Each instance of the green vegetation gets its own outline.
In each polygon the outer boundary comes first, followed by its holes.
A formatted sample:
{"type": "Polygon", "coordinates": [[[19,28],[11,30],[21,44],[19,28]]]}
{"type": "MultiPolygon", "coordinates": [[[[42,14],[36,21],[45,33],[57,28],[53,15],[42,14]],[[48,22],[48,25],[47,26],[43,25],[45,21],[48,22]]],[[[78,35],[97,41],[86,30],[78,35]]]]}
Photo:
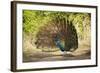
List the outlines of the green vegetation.
{"type": "Polygon", "coordinates": [[[46,26],[44,25],[48,24],[48,22],[54,19],[59,16],[61,19],[63,17],[69,20],[70,21],[72,21],[76,29],[77,29],[79,39],[80,38],[84,38],[84,34],[86,34],[83,32],[87,31],[85,32],[90,32],[90,19],[91,21],[90,17],[91,17],[89,13],[77,13],[71,12],[73,13],[69,12],[71,13],[67,12],[58,12],[44,11],[39,11],[27,10],[23,10],[23,29],[26,34],[35,34],[40,30],[38,29],[42,26],[46,26]]]}
{"type": "MultiPolygon", "coordinates": [[[[50,11],[43,11],[27,10],[23,10],[23,31],[25,36],[24,38],[26,41],[26,36],[29,38],[27,39],[31,41],[30,42],[34,45],[35,42],[38,34],[41,34],[40,31],[42,32],[43,31],[47,32],[49,35],[49,32],[53,30],[54,31],[53,29],[54,25],[52,24],[56,24],[60,27],[57,28],[61,28],[62,25],[59,26],[59,23],[63,22],[63,17],[66,21],[66,24],[68,20],[70,24],[71,22],[75,28],[77,32],[78,37],[78,41],[84,41],[84,40],[88,42],[86,43],[90,42],[90,38],[92,37],[90,37],[91,33],[90,31],[91,27],[90,29],[91,25],[90,26],[91,18],[91,14],[89,13],[84,13],[68,12],[62,12],[56,11],[58,12],[50,11]],[[45,28],[47,30],[44,30],[45,28]],[[44,29],[42,29],[43,27],[44,29]]],[[[55,31],[57,31],[56,29],[55,31]]]]}

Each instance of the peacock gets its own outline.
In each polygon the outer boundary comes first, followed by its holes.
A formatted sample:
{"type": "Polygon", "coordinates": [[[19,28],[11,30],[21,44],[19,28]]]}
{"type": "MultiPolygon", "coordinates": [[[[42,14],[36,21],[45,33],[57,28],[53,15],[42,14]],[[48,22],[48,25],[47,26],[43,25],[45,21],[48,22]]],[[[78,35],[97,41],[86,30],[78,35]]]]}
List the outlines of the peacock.
{"type": "Polygon", "coordinates": [[[54,42],[57,47],[63,52],[65,51],[64,47],[61,42],[58,36],[55,36],[54,38],[54,42]]]}
{"type": "Polygon", "coordinates": [[[37,47],[37,48],[41,47],[39,48],[43,47],[42,48],[46,47],[50,48],[48,47],[54,48],[58,48],[61,52],[65,52],[66,51],[67,52],[71,50],[73,47],[75,51],[78,47],[78,39],[77,32],[74,25],[73,25],[72,21],[69,21],[65,19],[67,18],[62,18],[56,17],[55,19],[49,22],[48,21],[48,25],[47,23],[46,25],[41,27],[38,32],[36,36],[37,40],[36,40],[35,44],[37,47]],[[64,45],[61,43],[64,42],[64,45]]]}

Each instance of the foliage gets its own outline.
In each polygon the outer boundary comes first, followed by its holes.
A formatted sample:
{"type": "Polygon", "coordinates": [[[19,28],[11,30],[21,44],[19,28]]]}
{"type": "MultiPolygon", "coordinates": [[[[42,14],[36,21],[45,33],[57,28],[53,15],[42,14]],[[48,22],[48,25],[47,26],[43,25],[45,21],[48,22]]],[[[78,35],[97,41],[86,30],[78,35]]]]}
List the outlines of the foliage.
{"type": "MultiPolygon", "coordinates": [[[[39,11],[39,10],[23,10],[23,31],[25,36],[29,36],[30,39],[29,40],[33,42],[37,41],[38,42],[38,46],[37,47],[39,47],[39,45],[42,45],[42,46],[50,46],[50,43],[52,45],[52,48],[54,46],[54,42],[53,39],[50,39],[55,36],[54,34],[60,34],[60,32],[63,33],[63,32],[66,33],[67,31],[65,32],[65,27],[67,27],[64,25],[65,24],[69,26],[71,26],[70,29],[71,32],[70,33],[69,36],[65,34],[62,35],[62,34],[60,35],[62,38],[60,38],[62,42],[66,44],[63,44],[63,45],[69,45],[70,44],[71,46],[69,46],[69,47],[74,47],[74,48],[77,48],[78,47],[78,42],[77,41],[81,41],[81,40],[89,40],[90,41],[90,39],[91,38],[90,35],[91,35],[90,29],[92,29],[90,28],[91,26],[90,25],[91,23],[90,23],[91,22],[91,14],[90,13],[78,13],[78,12],[62,12],[61,11],[59,12],[59,11],[39,11]],[[67,36],[68,39],[65,39],[65,36],[67,36]],[[74,39],[74,42],[73,41],[70,42],[70,40],[73,40],[74,39]],[[72,36],[70,35],[72,33],[74,36],[72,36]],[[42,38],[41,41],[39,39],[42,38]],[[70,42],[69,44],[68,44],[68,41],[70,42]],[[46,36],[44,36],[44,33],[46,36]],[[70,44],[70,43],[73,43],[73,44],[70,44]],[[75,43],[76,43],[76,46],[75,46],[75,43]],[[73,27],[72,29],[71,27],[73,27]],[[68,37],[70,37],[70,39],[68,37]],[[76,40],[75,38],[77,38],[76,40]],[[65,22],[64,19],[65,19],[65,22]],[[56,29],[56,28],[58,28],[56,29]],[[54,31],[52,32],[52,31],[54,31]],[[36,38],[38,38],[36,39],[36,38]],[[43,43],[41,44],[41,43],[43,43]],[[45,45],[44,44],[45,43],[45,45]],[[55,33],[56,32],[56,33],[55,33]],[[34,39],[35,39],[35,40],[34,39]],[[65,39],[65,40],[64,40],[65,39]],[[74,45],[73,45],[74,44],[74,45]]],[[[24,39],[26,38],[24,37],[24,39]]],[[[67,47],[68,47],[68,46],[67,47]]]]}
{"type": "Polygon", "coordinates": [[[42,26],[46,26],[46,23],[47,25],[49,21],[51,21],[57,17],[61,18],[65,17],[63,18],[66,18],[66,21],[68,18],[68,20],[73,22],[74,25],[77,30],[78,36],[81,40],[82,39],[84,38],[84,33],[85,35],[84,31],[90,32],[90,17],[91,17],[89,13],[82,13],[68,12],[61,12],[57,11],[59,12],[49,11],[42,11],[28,10],[23,10],[23,29],[26,34],[33,34],[31,35],[36,34],[37,34],[37,33],[42,26]]]}

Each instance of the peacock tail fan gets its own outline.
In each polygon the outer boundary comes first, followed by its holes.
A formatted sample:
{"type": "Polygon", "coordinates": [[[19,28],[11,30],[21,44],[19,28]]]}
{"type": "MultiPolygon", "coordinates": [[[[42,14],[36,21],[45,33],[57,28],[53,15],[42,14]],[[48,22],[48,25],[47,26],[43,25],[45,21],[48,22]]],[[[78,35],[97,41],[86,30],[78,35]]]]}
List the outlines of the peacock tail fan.
{"type": "Polygon", "coordinates": [[[78,47],[78,39],[77,32],[71,20],[70,23],[67,19],[66,21],[66,18],[57,16],[58,17],[56,17],[50,21],[46,24],[44,25],[46,26],[41,26],[36,36],[36,42],[35,43],[38,49],[40,47],[41,48],[42,46],[42,48],[46,47],[51,48],[59,48],[62,52],[63,50],[66,51],[70,51],[71,48],[77,49],[78,47]]]}

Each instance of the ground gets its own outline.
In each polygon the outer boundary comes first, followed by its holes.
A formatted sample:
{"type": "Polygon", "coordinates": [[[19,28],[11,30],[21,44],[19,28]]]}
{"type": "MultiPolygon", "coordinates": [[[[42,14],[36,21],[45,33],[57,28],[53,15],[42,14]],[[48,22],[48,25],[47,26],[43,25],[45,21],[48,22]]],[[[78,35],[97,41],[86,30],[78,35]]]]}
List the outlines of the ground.
{"type": "MultiPolygon", "coordinates": [[[[78,49],[77,49],[71,53],[69,54],[61,52],[59,49],[55,51],[43,51],[40,49],[36,49],[34,48],[35,49],[32,48],[24,50],[23,55],[23,62],[31,62],[46,61],[53,61],[68,60],[77,60],[90,59],[91,57],[90,46],[86,44],[82,44],[84,43],[80,44],[78,49]]],[[[28,42],[26,46],[30,44],[28,42]]],[[[30,47],[32,46],[31,44],[30,47]]]]}

